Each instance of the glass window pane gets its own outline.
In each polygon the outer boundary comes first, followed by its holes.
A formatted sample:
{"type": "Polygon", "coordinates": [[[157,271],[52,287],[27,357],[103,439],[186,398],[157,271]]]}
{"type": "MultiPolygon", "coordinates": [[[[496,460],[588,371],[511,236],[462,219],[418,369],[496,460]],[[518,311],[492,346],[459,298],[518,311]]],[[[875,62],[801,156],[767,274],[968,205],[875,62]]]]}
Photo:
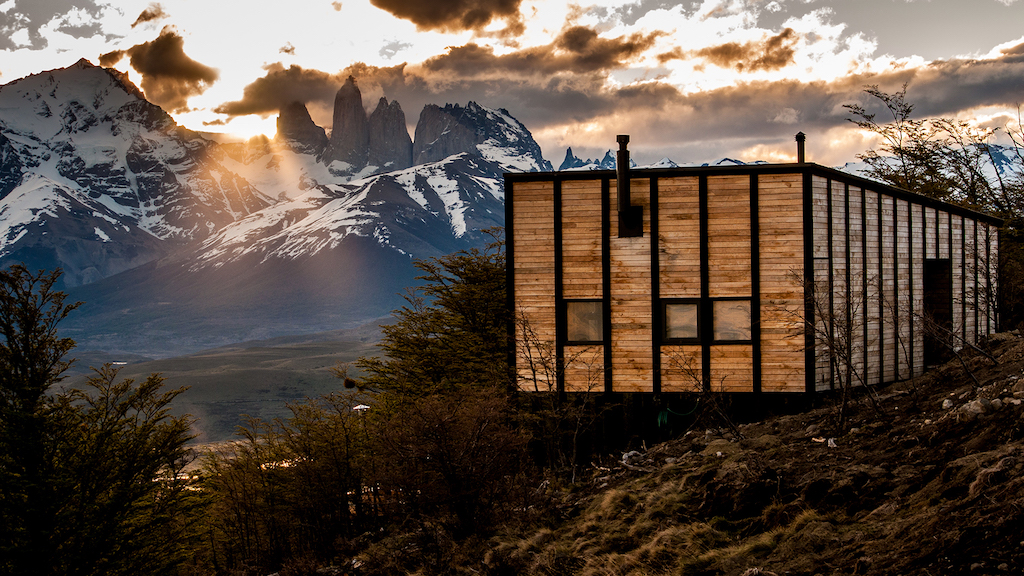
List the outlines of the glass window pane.
{"type": "Polygon", "coordinates": [[[751,317],[750,302],[746,300],[736,301],[714,301],[714,340],[751,340],[751,317]]]}
{"type": "Polygon", "coordinates": [[[665,339],[696,339],[699,337],[698,328],[698,304],[694,303],[674,303],[665,305],[665,339]]]}
{"type": "Polygon", "coordinates": [[[566,302],[567,318],[567,340],[575,342],[603,342],[603,307],[601,301],[581,302],[566,302]]]}

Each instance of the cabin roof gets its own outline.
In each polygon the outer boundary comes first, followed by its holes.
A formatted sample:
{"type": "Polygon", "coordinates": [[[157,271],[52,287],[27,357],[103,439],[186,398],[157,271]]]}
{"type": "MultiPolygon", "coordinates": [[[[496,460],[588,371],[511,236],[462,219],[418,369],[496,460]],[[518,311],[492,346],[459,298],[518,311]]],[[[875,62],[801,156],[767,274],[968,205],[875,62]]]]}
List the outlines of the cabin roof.
{"type": "MultiPolygon", "coordinates": [[[[630,178],[661,178],[691,176],[716,176],[725,175],[801,173],[820,176],[864,188],[883,192],[896,198],[999,226],[1003,226],[1003,219],[958,205],[945,202],[871,179],[813,163],[765,163],[728,166],[696,166],[668,168],[630,168],[630,178]]],[[[508,172],[504,174],[506,183],[511,182],[558,181],[616,179],[616,170],[564,171],[532,172],[508,172]]]]}

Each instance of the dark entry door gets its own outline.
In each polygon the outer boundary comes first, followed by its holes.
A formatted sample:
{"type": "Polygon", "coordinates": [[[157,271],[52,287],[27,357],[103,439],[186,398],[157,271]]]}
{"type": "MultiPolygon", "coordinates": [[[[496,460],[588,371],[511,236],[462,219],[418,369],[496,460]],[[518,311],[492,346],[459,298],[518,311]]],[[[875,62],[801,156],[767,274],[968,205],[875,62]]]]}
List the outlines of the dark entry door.
{"type": "Polygon", "coordinates": [[[953,310],[952,279],[951,259],[924,259],[924,302],[925,326],[924,359],[926,365],[935,365],[943,363],[951,357],[952,348],[953,310]]]}

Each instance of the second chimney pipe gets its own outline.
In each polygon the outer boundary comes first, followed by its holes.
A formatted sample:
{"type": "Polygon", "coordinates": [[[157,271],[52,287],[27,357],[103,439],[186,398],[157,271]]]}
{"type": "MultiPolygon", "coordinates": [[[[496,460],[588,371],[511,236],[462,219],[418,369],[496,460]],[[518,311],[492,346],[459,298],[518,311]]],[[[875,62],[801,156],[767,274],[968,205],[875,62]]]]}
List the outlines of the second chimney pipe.
{"type": "Polygon", "coordinates": [[[795,137],[797,144],[797,163],[805,163],[805,145],[806,135],[802,132],[798,132],[795,137]]]}
{"type": "Polygon", "coordinates": [[[627,145],[630,139],[628,135],[617,135],[617,141],[619,145],[616,160],[617,184],[618,209],[620,213],[628,212],[631,204],[630,193],[629,170],[629,152],[627,149],[627,145]]]}

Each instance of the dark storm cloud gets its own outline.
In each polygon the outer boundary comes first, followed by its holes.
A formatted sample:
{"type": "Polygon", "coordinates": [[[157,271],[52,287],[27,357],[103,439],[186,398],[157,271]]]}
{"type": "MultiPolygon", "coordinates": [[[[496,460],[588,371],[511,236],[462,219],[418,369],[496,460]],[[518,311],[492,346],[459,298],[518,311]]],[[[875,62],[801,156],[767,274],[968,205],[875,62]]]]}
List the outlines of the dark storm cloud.
{"type": "Polygon", "coordinates": [[[149,100],[173,112],[186,111],[188,98],[203,93],[218,77],[218,72],[214,69],[195,61],[184,53],[184,40],[173,28],[166,27],[156,40],[134,46],[124,52],[130,57],[131,66],[142,75],[141,87],[149,100]]]}
{"type": "Polygon", "coordinates": [[[266,66],[267,74],[244,88],[242,100],[224,103],[215,108],[215,112],[232,116],[255,114],[264,116],[275,113],[284,105],[294,101],[309,102],[313,101],[332,102],[336,92],[343,84],[346,76],[339,74],[329,74],[318,70],[304,69],[295,65],[285,68],[278,63],[266,66]]]}
{"type": "Polygon", "coordinates": [[[468,78],[507,73],[530,76],[544,76],[561,73],[586,73],[620,68],[626,65],[629,59],[638,56],[653,45],[656,39],[665,33],[657,32],[645,35],[638,33],[611,39],[601,37],[592,29],[582,26],[571,26],[562,31],[551,45],[529,48],[503,55],[496,55],[492,48],[471,43],[463,46],[449,49],[449,53],[430,58],[423,63],[422,68],[433,74],[440,74],[446,77],[452,73],[468,78]]]}
{"type": "MultiPolygon", "coordinates": [[[[613,145],[616,129],[643,135],[643,140],[634,142],[631,147],[657,150],[659,159],[667,150],[678,149],[696,161],[713,159],[731,149],[774,143],[787,147],[797,131],[819,136],[835,128],[850,126],[844,104],[861,103],[871,111],[879,112],[878,104],[863,92],[866,86],[877,85],[884,91],[893,93],[909,82],[907,100],[915,104],[914,117],[952,116],[961,111],[982,106],[1016,106],[1024,94],[1024,55],[1008,54],[993,60],[958,60],[934,63],[924,68],[898,70],[880,74],[853,75],[830,82],[800,82],[793,80],[742,83],[709,91],[682,94],[662,85],[660,89],[627,87],[619,90],[592,93],[575,101],[573,112],[579,119],[607,126],[609,146],[613,145]]],[[[531,128],[544,125],[521,118],[531,128]]],[[[559,122],[555,114],[549,114],[551,124],[559,122]]],[[[863,149],[849,151],[852,156],[863,149]]],[[[687,156],[675,158],[686,162],[687,156]]]]}
{"type": "Polygon", "coordinates": [[[497,83],[505,89],[520,89],[530,94],[553,90],[560,93],[566,90],[599,90],[603,77],[597,72],[623,67],[628,59],[651,47],[659,34],[636,34],[610,39],[600,38],[595,31],[575,25],[566,29],[548,46],[525,49],[505,55],[496,55],[492,49],[472,43],[450,49],[448,53],[431,58],[411,71],[403,64],[392,67],[375,67],[357,63],[335,74],[279,64],[269,65],[265,76],[246,86],[241,100],[221,104],[214,111],[232,116],[248,114],[268,115],[275,113],[284,105],[295,100],[312,104],[310,113],[315,116],[314,107],[329,108],[337,91],[349,75],[356,77],[365,102],[375,102],[381,95],[400,102],[405,110],[417,110],[423,105],[445,97],[446,102],[464,102],[492,94],[497,83]],[[551,86],[547,78],[569,72],[569,76],[551,82],[565,87],[551,86]],[[534,85],[538,78],[544,80],[543,85],[534,85]]]}
{"type": "Polygon", "coordinates": [[[480,30],[495,20],[504,19],[512,25],[521,27],[521,17],[519,11],[521,0],[435,0],[431,1],[415,0],[370,0],[373,5],[389,12],[396,16],[414,22],[420,30],[444,30],[449,31],[472,30],[480,30]]]}
{"type": "MultiPolygon", "coordinates": [[[[228,115],[276,113],[283,104],[296,100],[306,102],[316,123],[327,128],[334,95],[348,75],[355,76],[368,108],[381,96],[400,103],[412,125],[425,104],[465,103],[472,100],[489,107],[506,108],[535,134],[544,133],[546,147],[556,140],[574,147],[615,147],[615,134],[635,134],[631,150],[656,155],[649,162],[667,155],[679,161],[714,159],[742,147],[776,143],[788,150],[794,133],[802,130],[823,147],[822,133],[850,125],[844,104],[874,105],[862,91],[870,84],[892,93],[909,82],[908,99],[916,104],[916,115],[952,115],[967,108],[991,105],[1013,106],[1024,97],[1024,50],[1010,48],[996,59],[952,60],[877,74],[848,75],[833,81],[801,82],[796,80],[747,82],[702,92],[684,93],[666,82],[654,81],[615,87],[607,82],[608,71],[626,67],[630,59],[654,45],[650,36],[603,39],[586,29],[569,28],[549,45],[498,55],[488,48],[468,43],[421,63],[379,68],[359,63],[333,74],[277,64],[267,68],[267,75],[246,87],[242,100],[222,104],[216,111],[228,115]],[[588,126],[586,135],[573,136],[583,126],[588,126]]],[[[768,60],[764,51],[743,60],[745,66],[768,60]]],[[[549,158],[562,155],[563,150],[544,150],[549,158]]],[[[778,34],[779,46],[790,36],[778,34]]],[[[850,158],[862,149],[849,151],[850,158]]]]}
{"type": "MultiPolygon", "coordinates": [[[[704,48],[692,53],[711,63],[724,68],[732,68],[742,72],[749,72],[763,70],[768,71],[780,69],[793,62],[795,51],[794,46],[799,37],[793,29],[787,28],[777,35],[767,38],[762,42],[750,42],[742,44],[734,42],[704,48]]],[[[661,58],[663,62],[670,58],[661,58]]]]}
{"type": "MultiPolygon", "coordinates": [[[[40,34],[41,27],[59,17],[67,15],[72,9],[80,9],[93,19],[98,19],[103,11],[101,5],[92,0],[15,0],[12,7],[0,13],[0,50],[13,50],[18,47],[11,39],[16,32],[27,29],[30,50],[39,50],[48,47],[48,40],[40,34]]],[[[93,36],[100,31],[99,26],[94,24],[74,25],[64,23],[57,28],[65,33],[78,38],[93,36]]]]}
{"type": "Polygon", "coordinates": [[[115,65],[125,56],[126,52],[123,50],[116,50],[99,56],[99,65],[103,67],[111,67],[115,65]]]}
{"type": "Polygon", "coordinates": [[[1008,56],[1020,55],[1024,55],[1024,43],[1003,50],[1002,53],[1008,56]]]}
{"type": "Polygon", "coordinates": [[[168,16],[164,11],[162,7],[159,3],[151,3],[138,17],[131,25],[132,28],[144,23],[166,18],[168,16]]]}

